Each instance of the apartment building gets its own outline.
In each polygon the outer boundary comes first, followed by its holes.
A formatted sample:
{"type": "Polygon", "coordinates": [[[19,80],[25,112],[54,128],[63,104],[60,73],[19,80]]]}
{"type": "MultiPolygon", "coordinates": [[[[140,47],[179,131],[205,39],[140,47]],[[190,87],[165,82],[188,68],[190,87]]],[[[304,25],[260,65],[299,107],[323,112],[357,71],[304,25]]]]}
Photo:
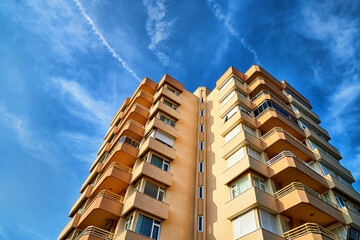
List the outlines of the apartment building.
{"type": "Polygon", "coordinates": [[[254,65],[243,74],[231,66],[217,81],[213,91],[201,86],[193,93],[186,90],[183,84],[166,74],[158,84],[147,78],[143,79],[132,96],[126,99],[115,116],[80,191],[80,196],[71,209],[69,215],[71,219],[57,239],[96,240],[144,240],[149,239],[172,240],[202,240],[263,239],[268,240],[295,239],[299,240],[360,239],[360,195],[351,187],[355,180],[350,171],[341,165],[341,156],[338,150],[329,143],[330,137],[327,131],[320,126],[321,121],[313,111],[309,101],[285,81],[279,81],[258,65],[254,65]]]}

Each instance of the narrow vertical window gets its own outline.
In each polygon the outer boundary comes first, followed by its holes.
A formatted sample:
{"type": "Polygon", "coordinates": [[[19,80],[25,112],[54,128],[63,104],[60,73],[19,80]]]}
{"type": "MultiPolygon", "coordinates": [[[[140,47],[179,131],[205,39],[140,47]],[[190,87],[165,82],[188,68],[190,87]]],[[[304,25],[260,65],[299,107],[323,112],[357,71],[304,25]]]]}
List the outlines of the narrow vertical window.
{"type": "Polygon", "coordinates": [[[198,216],[198,232],[203,232],[203,216],[198,216]]]}
{"type": "Polygon", "coordinates": [[[200,162],[199,165],[199,172],[204,172],[203,166],[204,164],[204,162],[200,162]]]}
{"type": "Polygon", "coordinates": [[[204,110],[201,110],[200,112],[200,116],[204,116],[204,110]]]}
{"type": "Polygon", "coordinates": [[[203,186],[199,186],[199,199],[203,199],[203,186]]]}
{"type": "Polygon", "coordinates": [[[204,103],[204,98],[201,98],[201,103],[204,103]]]}
{"type": "Polygon", "coordinates": [[[200,126],[200,132],[204,132],[204,125],[202,123],[200,126]]]}
{"type": "Polygon", "coordinates": [[[202,140],[200,143],[200,150],[204,150],[204,142],[202,140]]]}

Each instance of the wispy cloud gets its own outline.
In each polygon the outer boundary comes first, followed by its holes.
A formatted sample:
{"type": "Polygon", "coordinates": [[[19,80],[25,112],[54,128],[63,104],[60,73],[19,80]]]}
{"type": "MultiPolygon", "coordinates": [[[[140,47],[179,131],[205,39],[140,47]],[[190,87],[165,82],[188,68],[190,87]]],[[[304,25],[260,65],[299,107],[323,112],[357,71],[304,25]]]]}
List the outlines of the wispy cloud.
{"type": "Polygon", "coordinates": [[[141,80],[137,75],[132,68],[130,68],[126,61],[122,58],[108,42],[103,35],[99,30],[93,21],[86,12],[81,3],[79,0],[74,0],[74,1],[78,7],[81,12],[81,13],[86,19],[91,26],[95,34],[98,35],[99,38],[102,43],[112,55],[115,58],[121,63],[125,70],[129,72],[136,80],[140,82],[141,80]]]}
{"type": "Polygon", "coordinates": [[[57,77],[59,78],[52,78],[51,82],[57,91],[63,99],[63,104],[69,109],[71,113],[81,118],[86,120],[90,123],[95,126],[99,126],[105,129],[111,120],[113,111],[111,105],[101,100],[98,100],[91,96],[91,95],[85,88],[75,81],[69,80],[63,78],[57,77]]]}
{"type": "Polygon", "coordinates": [[[164,65],[168,65],[170,60],[163,50],[160,49],[159,44],[164,41],[170,38],[172,31],[172,27],[175,20],[173,19],[171,20],[167,18],[166,13],[165,0],[143,0],[143,3],[146,9],[148,16],[146,23],[146,30],[148,35],[150,36],[151,42],[148,47],[149,49],[153,51],[158,58],[164,65]]]}
{"type": "Polygon", "coordinates": [[[216,1],[212,0],[207,0],[207,4],[214,14],[216,18],[220,21],[222,21],[225,27],[229,33],[233,36],[241,43],[242,47],[249,51],[253,56],[255,64],[260,64],[260,61],[257,53],[254,48],[251,47],[247,42],[233,26],[231,23],[231,18],[223,13],[223,11],[221,7],[216,1]]]}

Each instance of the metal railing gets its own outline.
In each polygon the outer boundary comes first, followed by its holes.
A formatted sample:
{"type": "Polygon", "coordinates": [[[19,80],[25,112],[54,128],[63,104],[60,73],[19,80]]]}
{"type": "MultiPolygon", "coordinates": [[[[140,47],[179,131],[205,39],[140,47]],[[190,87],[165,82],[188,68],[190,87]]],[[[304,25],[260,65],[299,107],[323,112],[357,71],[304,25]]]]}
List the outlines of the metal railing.
{"type": "Polygon", "coordinates": [[[276,132],[283,132],[303,146],[308,149],[308,147],[306,145],[296,138],[282,128],[280,127],[275,127],[273,128],[262,136],[261,138],[260,136],[260,140],[263,141],[271,135],[276,132]]]}
{"type": "Polygon", "coordinates": [[[322,234],[334,240],[345,240],[344,238],[340,237],[334,233],[327,229],[315,223],[307,223],[300,226],[290,230],[284,233],[284,238],[288,240],[294,239],[300,237],[309,233],[315,233],[322,234]]]}
{"type": "Polygon", "coordinates": [[[299,182],[293,182],[280,190],[274,193],[275,198],[278,199],[290,193],[295,190],[303,190],[320,199],[326,203],[334,207],[335,208],[337,208],[337,206],[333,203],[329,201],[323,196],[312,189],[303,184],[299,182]]]}
{"type": "Polygon", "coordinates": [[[115,234],[110,232],[94,226],[89,226],[83,230],[75,239],[76,240],[80,239],[83,235],[92,235],[102,239],[109,240],[113,240],[115,235],[113,235],[115,234]]]}
{"type": "Polygon", "coordinates": [[[292,157],[297,159],[296,155],[289,151],[282,151],[282,152],[278,154],[266,162],[266,164],[268,167],[285,157],[292,157]]]}
{"type": "Polygon", "coordinates": [[[109,166],[104,172],[105,173],[101,174],[98,178],[97,176],[96,180],[90,185],[95,186],[99,181],[100,183],[100,179],[102,179],[105,174],[110,168],[115,167],[120,169],[131,174],[133,169],[127,166],[116,161],[114,162],[112,162],[109,166]]]}

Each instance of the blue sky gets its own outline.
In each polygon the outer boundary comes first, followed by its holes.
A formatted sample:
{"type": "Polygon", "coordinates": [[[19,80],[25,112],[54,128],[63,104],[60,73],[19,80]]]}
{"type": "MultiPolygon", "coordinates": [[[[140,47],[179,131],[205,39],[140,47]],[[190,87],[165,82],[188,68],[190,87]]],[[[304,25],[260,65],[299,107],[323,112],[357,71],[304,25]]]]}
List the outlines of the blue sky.
{"type": "MultiPolygon", "coordinates": [[[[221,2],[216,0],[185,1],[145,0],[141,1],[79,0],[72,1],[54,0],[44,1],[19,0],[0,2],[0,159],[1,196],[0,201],[0,239],[56,239],[59,233],[69,220],[67,215],[72,205],[79,196],[78,192],[114,115],[126,96],[130,96],[136,88],[140,79],[148,77],[158,82],[166,72],[185,84],[186,89],[193,92],[199,85],[213,89],[216,81],[231,65],[244,72],[253,64],[259,64],[280,80],[285,79],[311,101],[315,111],[323,121],[321,125],[328,130],[332,138],[331,143],[339,149],[344,158],[341,163],[352,171],[356,179],[360,180],[360,77],[360,1],[239,1],[233,0],[221,2]]],[[[360,191],[360,183],[354,183],[355,188],[360,191]]]]}

